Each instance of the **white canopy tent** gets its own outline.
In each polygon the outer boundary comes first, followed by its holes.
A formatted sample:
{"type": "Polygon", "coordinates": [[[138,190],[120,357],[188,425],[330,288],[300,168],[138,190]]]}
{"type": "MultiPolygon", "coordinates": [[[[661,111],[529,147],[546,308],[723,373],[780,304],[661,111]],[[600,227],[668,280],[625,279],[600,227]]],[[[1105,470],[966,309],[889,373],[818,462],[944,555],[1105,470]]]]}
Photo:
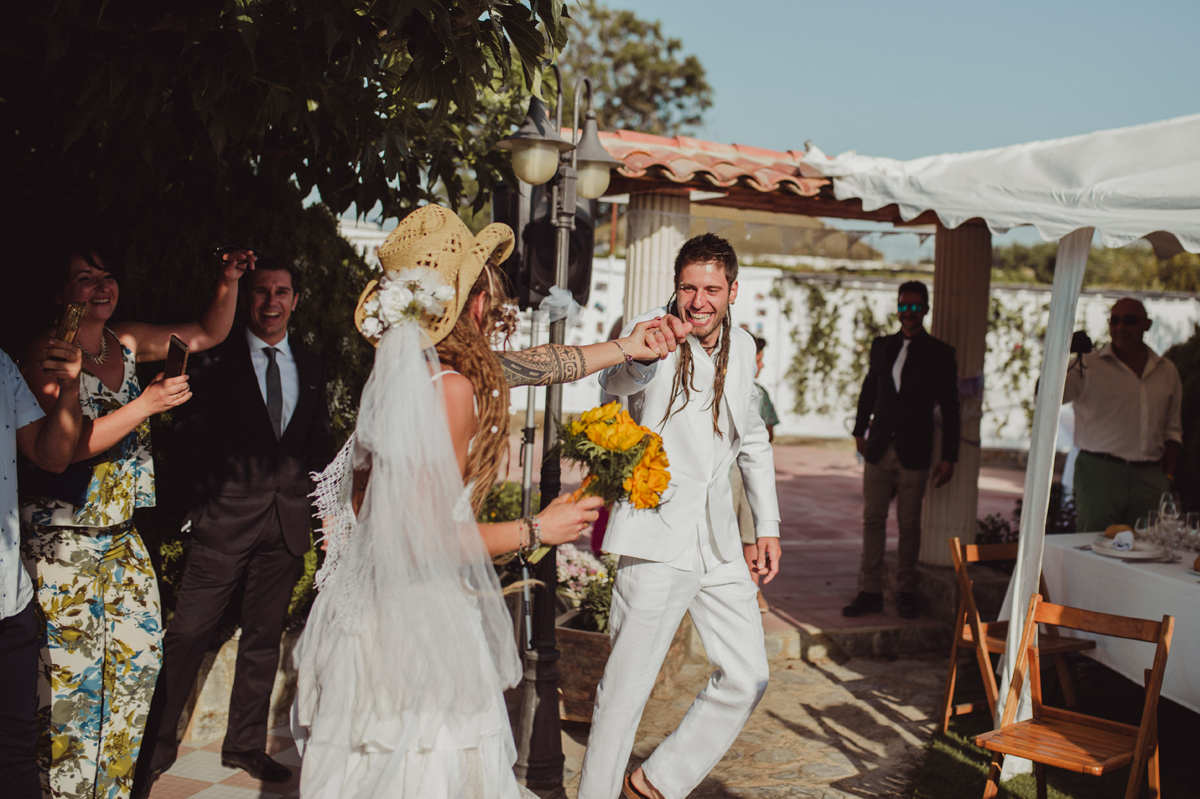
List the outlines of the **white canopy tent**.
{"type": "MultiPolygon", "coordinates": [[[[895,204],[906,222],[931,210],[946,228],[955,228],[970,219],[982,219],[995,234],[1023,225],[1034,225],[1044,240],[1059,242],[1042,366],[1025,483],[1018,561],[1009,591],[1013,598],[1012,619],[1023,620],[1039,581],[1061,401],[1069,355],[1069,345],[1084,271],[1095,230],[1107,247],[1122,246],[1140,238],[1148,239],[1162,258],[1181,251],[1200,252],[1200,113],[1149,124],[1060,139],[973,152],[932,156],[908,161],[860,156],[852,151],[832,158],[811,147],[801,164],[832,180],[837,200],[860,199],[865,212],[895,204]]],[[[1021,623],[1009,626],[1008,651],[1018,651],[1021,623]]],[[[1014,665],[1010,657],[1005,664],[1000,696],[1006,696],[1014,665]]],[[[1004,707],[997,706],[997,724],[1004,707]]],[[[1025,706],[1018,718],[1029,717],[1025,706]]]]}

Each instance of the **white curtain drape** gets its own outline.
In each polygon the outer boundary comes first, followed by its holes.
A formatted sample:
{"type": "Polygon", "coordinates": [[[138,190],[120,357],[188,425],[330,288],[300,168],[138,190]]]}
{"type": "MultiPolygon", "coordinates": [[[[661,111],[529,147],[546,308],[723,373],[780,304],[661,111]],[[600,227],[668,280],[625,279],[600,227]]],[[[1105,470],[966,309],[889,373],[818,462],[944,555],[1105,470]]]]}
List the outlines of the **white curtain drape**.
{"type": "MultiPolygon", "coordinates": [[[[1082,281],[1095,229],[1088,227],[1072,231],[1059,242],[1039,385],[1036,401],[1021,517],[1018,558],[1010,586],[1011,610],[1006,652],[1016,653],[1032,595],[1038,591],[1050,491],[1052,482],[1061,407],[1069,356],[1069,348],[1082,281]]],[[[995,722],[999,727],[1017,658],[1006,656],[1003,660],[995,722]]],[[[1029,761],[1008,756],[1001,779],[1030,770],[1029,761]]],[[[1017,714],[1018,721],[1032,716],[1029,689],[1027,681],[1023,687],[1017,714]]]]}

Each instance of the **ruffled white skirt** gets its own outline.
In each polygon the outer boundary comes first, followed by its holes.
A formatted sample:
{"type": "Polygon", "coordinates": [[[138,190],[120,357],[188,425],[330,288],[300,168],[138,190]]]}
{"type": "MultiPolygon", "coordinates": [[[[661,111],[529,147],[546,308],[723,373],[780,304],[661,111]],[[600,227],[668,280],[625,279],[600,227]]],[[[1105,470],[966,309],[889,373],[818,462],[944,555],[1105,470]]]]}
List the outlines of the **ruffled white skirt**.
{"type": "MultiPolygon", "coordinates": [[[[513,772],[516,751],[498,677],[487,706],[465,715],[453,708],[422,709],[405,718],[379,716],[352,718],[353,695],[361,679],[387,679],[386,675],[362,674],[361,665],[371,660],[344,647],[327,664],[321,685],[301,675],[292,714],[292,726],[302,758],[300,794],[305,799],[523,799],[535,796],[517,782],[513,772]]],[[[478,634],[480,660],[488,667],[483,673],[495,673],[481,636],[468,617],[457,635],[478,634]]],[[[329,611],[325,595],[318,595],[310,615],[309,631],[326,626],[311,622],[329,611]]],[[[306,632],[297,645],[295,660],[302,663],[305,647],[319,646],[306,632]]],[[[370,646],[372,635],[356,636],[360,646],[370,646]]]]}

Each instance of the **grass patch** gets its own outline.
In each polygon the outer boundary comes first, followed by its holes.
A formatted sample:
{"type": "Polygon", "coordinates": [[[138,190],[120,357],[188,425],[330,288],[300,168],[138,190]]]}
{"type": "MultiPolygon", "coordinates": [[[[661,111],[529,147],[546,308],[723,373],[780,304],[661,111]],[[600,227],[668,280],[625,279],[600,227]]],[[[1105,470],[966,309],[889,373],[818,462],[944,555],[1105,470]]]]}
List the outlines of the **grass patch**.
{"type": "MultiPolygon", "coordinates": [[[[991,754],[973,744],[974,736],[992,729],[991,720],[982,712],[952,718],[948,734],[935,733],[926,745],[924,757],[914,776],[909,796],[915,799],[959,799],[982,796],[991,754]]],[[[1196,796],[1195,759],[1200,751],[1200,716],[1166,699],[1159,699],[1160,758],[1163,796],[1196,796]]],[[[1144,692],[1141,687],[1089,658],[1076,656],[1072,661],[1080,712],[1131,724],[1139,723],[1144,692]]],[[[1047,767],[1047,786],[1049,799],[1104,799],[1123,797],[1129,774],[1128,767],[1098,778],[1047,767]]],[[[959,671],[958,702],[983,697],[982,683],[973,662],[964,661],[959,671]]],[[[1000,798],[1032,799],[1036,797],[1036,783],[1031,773],[1001,784],[1000,798]]],[[[1050,660],[1050,671],[1042,677],[1045,704],[1062,707],[1062,696],[1050,660]]],[[[1148,794],[1144,775],[1141,792],[1148,794]]]]}

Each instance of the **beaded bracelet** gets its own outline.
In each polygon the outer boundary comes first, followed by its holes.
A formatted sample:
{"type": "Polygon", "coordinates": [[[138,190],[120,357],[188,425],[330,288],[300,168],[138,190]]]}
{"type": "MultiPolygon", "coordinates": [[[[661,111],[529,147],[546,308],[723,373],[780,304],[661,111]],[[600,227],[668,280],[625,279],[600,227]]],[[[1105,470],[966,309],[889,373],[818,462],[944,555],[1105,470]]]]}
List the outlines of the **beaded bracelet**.
{"type": "Polygon", "coordinates": [[[530,535],[527,544],[522,536],[522,549],[529,551],[535,550],[542,545],[539,523],[537,516],[532,515],[524,517],[521,521],[530,535]]]}
{"type": "Polygon", "coordinates": [[[623,348],[617,339],[613,339],[613,343],[617,346],[624,358],[624,360],[627,365],[631,365],[634,361],[634,360],[623,348]]]}

